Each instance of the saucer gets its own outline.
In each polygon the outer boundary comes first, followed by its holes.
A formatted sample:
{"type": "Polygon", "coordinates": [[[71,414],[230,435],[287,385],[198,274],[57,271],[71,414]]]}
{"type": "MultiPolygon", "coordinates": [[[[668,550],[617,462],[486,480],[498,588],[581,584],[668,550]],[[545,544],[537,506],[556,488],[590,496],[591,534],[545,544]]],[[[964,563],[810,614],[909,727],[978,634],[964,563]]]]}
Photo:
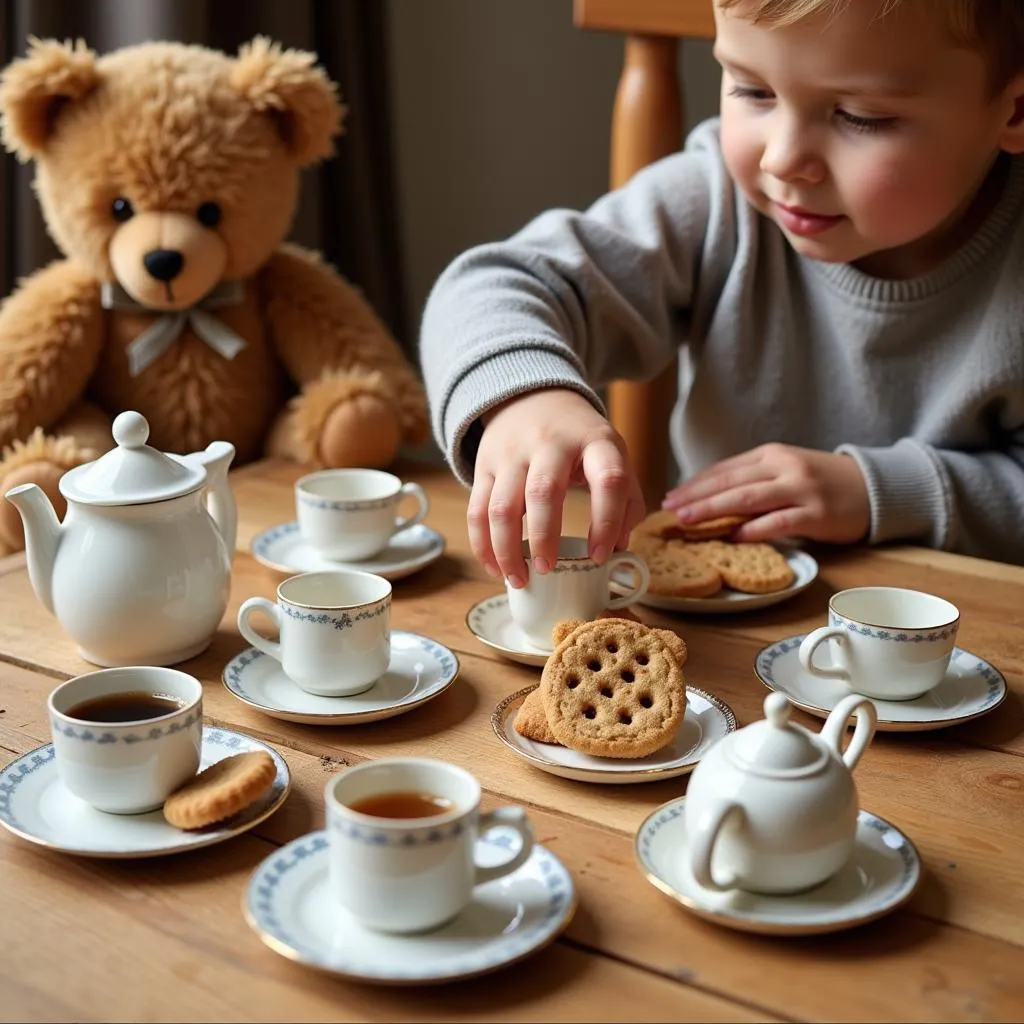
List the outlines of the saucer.
{"type": "MultiPolygon", "coordinates": [[[[878,730],[883,731],[924,731],[960,724],[981,716],[999,706],[1006,696],[1007,686],[1003,675],[989,663],[961,648],[955,646],[945,677],[935,688],[918,698],[906,701],[891,701],[872,698],[878,714],[878,730]]],[[[815,716],[825,718],[840,699],[850,692],[841,682],[809,675],[799,664],[798,650],[804,634],[784,639],[763,648],[755,658],[754,672],[766,687],[786,694],[795,705],[815,716]]],[[[816,657],[827,656],[827,648],[816,657]]]]}
{"type": "Polygon", "coordinates": [[[397,580],[418,571],[440,558],[445,549],[445,539],[440,533],[420,523],[394,535],[385,549],[371,558],[357,561],[339,561],[326,558],[304,541],[295,520],[266,529],[255,536],[249,547],[256,561],[278,572],[288,574],[313,571],[331,571],[341,569],[352,569],[369,572],[391,580],[397,580]]]}
{"type": "Polygon", "coordinates": [[[352,696],[330,697],[311,694],[302,689],[288,677],[277,660],[252,647],[246,648],[226,665],[222,675],[224,685],[233,696],[265,714],[280,719],[314,725],[348,725],[374,721],[402,714],[430,700],[445,691],[458,678],[459,666],[457,656],[445,646],[419,634],[391,630],[391,661],[387,672],[368,690],[352,696]]]}
{"type": "Polygon", "coordinates": [[[626,759],[597,757],[561,746],[535,741],[521,735],[514,729],[515,715],[528,694],[537,687],[531,686],[509,695],[498,704],[491,716],[492,727],[500,740],[515,753],[541,769],[564,778],[600,784],[620,784],[658,781],[689,773],[714,743],[737,728],[737,721],[731,708],[721,700],[694,687],[686,686],[687,704],[684,721],[675,739],[663,749],[641,758],[626,759]]]}
{"type": "MultiPolygon", "coordinates": [[[[274,851],[255,869],[242,900],[246,921],[269,947],[287,958],[337,975],[386,984],[419,984],[451,981],[483,974],[520,960],[552,942],[571,919],[577,904],[572,878],[562,863],[546,848],[538,844],[519,871],[476,888],[472,901],[453,921],[433,931],[411,935],[390,935],[365,928],[334,902],[329,890],[327,832],[317,831],[297,839],[274,851]]],[[[496,864],[506,859],[519,840],[513,830],[495,829],[477,842],[477,854],[483,864],[496,864]]]]}
{"type": "MultiPolygon", "coordinates": [[[[726,588],[711,596],[700,598],[684,597],[647,593],[638,599],[637,603],[663,610],[693,614],[720,614],[743,613],[768,607],[792,598],[810,586],[817,577],[819,570],[818,562],[808,553],[796,548],[779,546],[779,550],[795,574],[795,579],[789,587],[773,592],[756,594],[744,593],[726,588]]],[[[628,585],[628,580],[613,575],[613,582],[622,585],[628,585]]]]}
{"type": "Polygon", "coordinates": [[[184,852],[215,844],[245,832],[271,815],[282,805],[290,789],[290,773],[284,758],[270,746],[244,734],[204,724],[200,769],[228,756],[252,750],[264,750],[272,756],[278,770],[271,788],[264,796],[229,819],[200,830],[182,831],[166,822],[161,810],[135,815],[120,815],[98,811],[68,791],[58,779],[53,744],[45,744],[19,757],[0,770],[0,825],[26,840],[65,853],[102,858],[124,859],[149,857],[184,852]]]}
{"type": "Polygon", "coordinates": [[[715,892],[698,884],[687,865],[687,838],[683,813],[685,798],[678,798],[656,809],[640,826],[635,841],[635,852],[641,870],[651,884],[701,917],[738,930],[777,935],[808,935],[832,932],[865,924],[897,909],[911,898],[922,876],[920,857],[912,842],[890,823],[862,809],[859,813],[854,849],[849,861],[836,875],[809,891],[791,895],[761,895],[741,891],[715,892]]]}
{"type": "Polygon", "coordinates": [[[528,640],[511,618],[507,594],[501,594],[480,601],[471,608],[466,617],[466,626],[483,643],[509,659],[529,666],[543,667],[552,651],[538,647],[528,640]]]}

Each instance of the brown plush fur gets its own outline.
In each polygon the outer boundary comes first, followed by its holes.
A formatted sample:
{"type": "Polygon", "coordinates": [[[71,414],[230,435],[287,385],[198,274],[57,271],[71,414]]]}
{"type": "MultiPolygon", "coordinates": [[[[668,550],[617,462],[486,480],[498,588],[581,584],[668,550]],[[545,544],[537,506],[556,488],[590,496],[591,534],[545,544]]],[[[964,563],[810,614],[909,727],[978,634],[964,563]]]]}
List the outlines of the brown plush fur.
{"type": "MultiPolygon", "coordinates": [[[[150,444],[175,453],[200,449],[216,438],[233,442],[240,463],[269,452],[317,465],[387,465],[403,440],[416,445],[428,434],[426,406],[421,385],[398,345],[359,292],[314,254],[283,243],[294,213],[300,168],[329,155],[344,112],[333,87],[312,56],[256,39],[234,58],[202,48],[151,42],[97,57],[84,46],[34,41],[27,57],[11,63],[0,78],[0,111],[4,143],[23,160],[35,160],[37,191],[50,232],[67,256],[23,281],[0,309],[0,493],[28,478],[54,493],[60,473],[110,447],[109,420],[125,408],[139,410],[150,421],[150,444]],[[188,330],[137,378],[129,374],[126,348],[154,319],[154,313],[101,309],[100,282],[116,282],[149,310],[188,309],[221,281],[242,280],[245,301],[213,312],[247,343],[229,362],[188,330]],[[173,248],[184,255],[183,270],[169,285],[149,275],[142,257],[153,248],[173,248]],[[218,203],[222,219],[211,228],[195,216],[202,203],[218,203]],[[120,196],[130,201],[134,215],[123,222],[113,216],[111,203],[120,196]]],[[[10,505],[0,501],[0,550],[21,545],[20,522],[10,505]]]]}

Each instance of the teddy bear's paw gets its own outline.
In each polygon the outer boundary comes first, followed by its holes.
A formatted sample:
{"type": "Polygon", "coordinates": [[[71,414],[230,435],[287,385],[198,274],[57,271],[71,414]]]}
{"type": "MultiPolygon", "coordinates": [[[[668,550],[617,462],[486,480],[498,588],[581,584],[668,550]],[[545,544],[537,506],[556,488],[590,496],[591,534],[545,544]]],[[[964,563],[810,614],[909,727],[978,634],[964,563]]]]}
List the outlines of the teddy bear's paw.
{"type": "MultiPolygon", "coordinates": [[[[66,508],[66,503],[58,488],[58,483],[67,468],[44,459],[21,463],[5,473],[3,463],[0,463],[0,497],[12,488],[25,484],[34,483],[40,486],[51,502],[59,518],[63,518],[66,508]]],[[[10,502],[0,500],[0,550],[19,551],[25,547],[21,516],[10,502]]]]}
{"type": "Polygon", "coordinates": [[[355,395],[341,402],[332,409],[324,421],[318,445],[320,461],[327,467],[346,467],[383,468],[392,463],[397,455],[401,439],[401,427],[393,406],[377,395],[365,393],[355,395]]]}

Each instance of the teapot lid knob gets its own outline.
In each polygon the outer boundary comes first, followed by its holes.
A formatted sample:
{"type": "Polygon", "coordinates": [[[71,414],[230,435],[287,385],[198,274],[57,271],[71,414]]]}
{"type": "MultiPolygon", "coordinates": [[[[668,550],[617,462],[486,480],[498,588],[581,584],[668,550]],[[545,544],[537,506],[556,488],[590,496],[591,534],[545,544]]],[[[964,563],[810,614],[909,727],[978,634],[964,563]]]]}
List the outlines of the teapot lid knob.
{"type": "Polygon", "coordinates": [[[766,719],[771,725],[777,728],[784,728],[788,723],[791,715],[792,705],[785,694],[778,692],[772,692],[765,698],[763,706],[766,719]]]}
{"type": "Polygon", "coordinates": [[[119,446],[134,449],[143,447],[147,442],[149,435],[149,426],[147,420],[140,413],[133,411],[126,411],[119,414],[114,420],[112,426],[112,434],[115,441],[119,446]]]}

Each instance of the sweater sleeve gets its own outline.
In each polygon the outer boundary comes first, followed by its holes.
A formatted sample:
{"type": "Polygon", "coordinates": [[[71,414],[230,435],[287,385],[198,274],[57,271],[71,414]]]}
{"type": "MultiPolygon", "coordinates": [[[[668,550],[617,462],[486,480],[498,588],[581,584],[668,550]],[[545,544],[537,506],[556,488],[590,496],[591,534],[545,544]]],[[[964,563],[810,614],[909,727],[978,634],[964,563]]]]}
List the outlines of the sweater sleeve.
{"type": "Polygon", "coordinates": [[[871,544],[903,539],[979,557],[1024,564],[1024,532],[1021,528],[1021,511],[1024,507],[1024,429],[1017,431],[1005,450],[965,452],[937,448],[906,438],[891,447],[870,448],[845,445],[836,450],[855,457],[868,485],[871,508],[871,544]]]}
{"type": "Polygon", "coordinates": [[[715,127],[693,133],[685,151],[650,166],[584,212],[553,210],[540,216],[507,241],[473,248],[454,261],[437,280],[428,298],[421,325],[420,356],[430,404],[434,434],[458,477],[469,484],[480,433],[479,416],[489,408],[519,394],[551,386],[575,389],[604,411],[595,389],[614,379],[651,379],[672,360],[685,330],[709,220],[726,189],[715,127]]]}

